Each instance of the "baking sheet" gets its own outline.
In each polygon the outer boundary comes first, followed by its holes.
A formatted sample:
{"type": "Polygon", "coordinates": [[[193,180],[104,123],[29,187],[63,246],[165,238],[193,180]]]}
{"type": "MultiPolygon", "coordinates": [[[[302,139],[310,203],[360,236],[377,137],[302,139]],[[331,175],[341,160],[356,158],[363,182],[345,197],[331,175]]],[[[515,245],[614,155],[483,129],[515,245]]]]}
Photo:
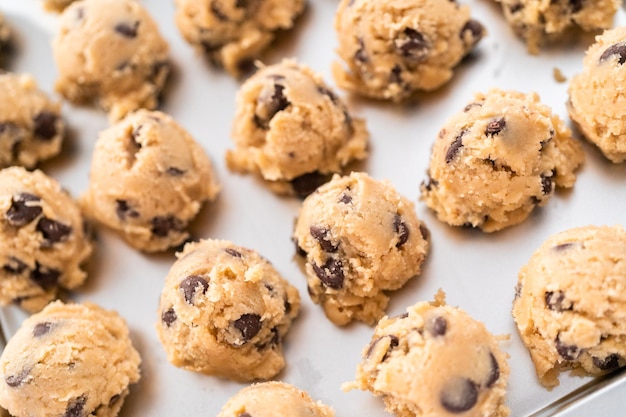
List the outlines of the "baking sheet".
{"type": "MultiPolygon", "coordinates": [[[[387,313],[394,316],[416,301],[430,300],[439,288],[446,290],[448,303],[462,308],[496,334],[512,335],[501,347],[510,354],[511,375],[507,400],[512,416],[579,415],[618,415],[619,399],[626,391],[623,374],[598,380],[562,373],[560,386],[549,392],[539,385],[529,356],[518,335],[510,312],[518,270],[547,237],[564,229],[591,224],[624,224],[626,164],[616,165],[607,162],[596,149],[584,143],[587,158],[573,191],[557,192],[546,207],[536,210],[525,223],[492,235],[442,225],[419,199],[419,184],[425,179],[432,142],[446,119],[463,108],[476,92],[495,87],[539,92],[543,101],[566,120],[567,83],[555,82],[553,71],[557,67],[568,79],[582,68],[582,57],[593,36],[583,36],[547,49],[538,56],[528,55],[522,42],[513,35],[494,1],[467,1],[474,16],[485,24],[489,33],[474,53],[459,66],[455,78],[439,91],[420,95],[412,105],[395,105],[349,97],[352,112],[366,119],[371,135],[371,156],[358,167],[378,179],[389,179],[400,192],[416,202],[416,210],[432,232],[432,249],[422,274],[393,294],[387,313]]],[[[381,400],[361,391],[340,392],[340,384],[353,378],[362,348],[369,342],[373,329],[360,323],[343,328],[335,327],[308,298],[304,276],[293,257],[292,228],[300,203],[297,199],[278,197],[253,177],[233,174],[225,167],[224,152],[232,146],[229,136],[239,82],[211,67],[183,41],[174,24],[174,1],[143,0],[170,45],[175,68],[162,108],[189,130],[213,159],[223,190],[216,202],[204,208],[192,228],[197,236],[227,239],[259,251],[299,290],[303,300],[302,313],[287,336],[285,350],[287,368],[276,378],[298,386],[335,409],[337,416],[359,415],[375,417],[386,416],[381,400]]],[[[89,300],[119,312],[128,321],[132,338],[143,359],[141,381],[133,387],[120,416],[177,416],[216,415],[227,399],[246,385],[182,370],[169,364],[156,335],[157,307],[163,281],[174,259],[172,254],[144,255],[128,247],[119,237],[101,228],[87,283],[73,295],[76,300],[89,300]]],[[[52,94],[56,72],[49,44],[55,32],[57,15],[43,11],[40,0],[0,0],[0,9],[15,32],[16,50],[8,65],[12,71],[32,73],[44,90],[52,94]]],[[[291,55],[324,75],[327,82],[334,86],[330,73],[331,62],[336,59],[333,19],[338,0],[310,0],[307,13],[298,21],[296,30],[282,37],[264,59],[268,64],[291,55]]],[[[104,112],[65,104],[62,111],[71,130],[62,156],[40,166],[78,197],[87,187],[90,158],[98,132],[108,126],[104,112]]],[[[18,327],[25,314],[14,308],[4,308],[0,318],[7,337],[18,327]]],[[[626,22],[624,11],[619,10],[616,25],[626,22]]]]}

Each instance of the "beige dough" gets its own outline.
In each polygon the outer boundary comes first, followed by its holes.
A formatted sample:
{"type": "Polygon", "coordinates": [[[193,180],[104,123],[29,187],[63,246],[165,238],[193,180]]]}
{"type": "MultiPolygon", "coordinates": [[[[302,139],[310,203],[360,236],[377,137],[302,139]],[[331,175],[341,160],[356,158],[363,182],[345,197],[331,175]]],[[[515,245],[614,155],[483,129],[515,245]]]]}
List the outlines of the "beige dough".
{"type": "Polygon", "coordinates": [[[353,173],[349,176],[336,176],[304,200],[295,225],[294,238],[299,254],[306,259],[305,271],[310,295],[315,303],[321,304],[328,318],[337,325],[345,325],[355,319],[371,325],[382,317],[389,300],[388,291],[399,289],[411,278],[419,274],[429,249],[429,233],[423,222],[417,218],[413,203],[399,194],[389,182],[375,180],[364,173],[353,173]]]}
{"type": "Polygon", "coordinates": [[[283,341],[300,308],[300,298],[296,288],[289,284],[270,263],[256,252],[221,240],[204,240],[187,244],[168,273],[160,300],[159,313],[160,319],[156,326],[161,341],[171,363],[184,369],[241,381],[266,380],[275,376],[285,365],[283,354],[283,341]]]}
{"type": "Polygon", "coordinates": [[[594,375],[626,365],[626,328],[624,319],[626,312],[622,310],[626,304],[626,232],[622,225],[610,226],[590,226],[571,229],[552,236],[544,242],[520,271],[513,309],[513,314],[522,339],[528,348],[540,382],[548,388],[559,384],[558,377],[562,370],[577,368],[594,375]]]}
{"type": "Polygon", "coordinates": [[[43,0],[43,4],[45,8],[46,9],[50,11],[60,12],[62,11],[72,3],[77,0],[43,0]]]}
{"type": "Polygon", "coordinates": [[[210,160],[200,145],[177,123],[170,116],[158,111],[139,110],[100,133],[92,158],[89,187],[81,201],[87,214],[121,234],[130,245],[145,252],[162,251],[181,244],[188,238],[187,225],[196,215],[204,202],[214,200],[219,190],[210,160]]]}
{"type": "Polygon", "coordinates": [[[64,135],[65,125],[60,113],[61,104],[53,101],[42,91],[38,89],[37,84],[31,76],[0,72],[0,129],[0,168],[16,165],[32,168],[36,166],[38,162],[51,158],[59,153],[64,135]]]}
{"type": "Polygon", "coordinates": [[[281,382],[272,381],[251,385],[241,390],[224,405],[217,417],[275,417],[279,416],[292,417],[334,417],[334,410],[318,401],[314,401],[306,392],[291,385],[281,382]]]}
{"type": "Polygon", "coordinates": [[[138,353],[132,345],[126,323],[116,312],[105,310],[91,303],[77,304],[67,304],[57,301],[50,304],[42,311],[25,320],[18,331],[9,341],[0,358],[0,405],[5,408],[15,417],[73,417],[86,416],[113,417],[117,416],[129,391],[129,385],[135,383],[140,379],[139,366],[141,360],[138,353]]]}
{"type": "Polygon", "coordinates": [[[233,75],[240,76],[249,64],[268,48],[274,39],[276,32],[280,30],[284,31],[293,28],[295,19],[304,11],[306,0],[175,0],[176,8],[176,23],[185,40],[202,52],[215,64],[224,68],[233,75]]]}
{"type": "Polygon", "coordinates": [[[2,218],[0,222],[0,305],[14,303],[31,312],[39,311],[50,301],[57,297],[58,288],[73,289],[81,285],[86,277],[85,271],[81,268],[92,252],[91,238],[86,235],[84,221],[78,206],[68,193],[62,189],[59,183],[38,170],[29,172],[19,166],[0,170],[0,211],[2,218]]]}
{"type": "Polygon", "coordinates": [[[538,95],[493,89],[485,94],[478,93],[463,111],[451,117],[440,131],[433,147],[427,181],[421,185],[422,198],[440,220],[454,226],[465,226],[479,228],[486,232],[493,232],[523,222],[535,207],[545,205],[557,187],[573,188],[575,180],[574,170],[583,162],[584,156],[580,144],[572,139],[571,132],[559,118],[546,106],[540,103],[538,95]]]}
{"type": "Polygon", "coordinates": [[[563,37],[573,28],[589,31],[593,31],[612,27],[614,17],[621,4],[621,0],[495,0],[501,3],[505,18],[518,36],[525,40],[530,53],[538,53],[541,46],[550,41],[563,37]]]}
{"type": "Polygon", "coordinates": [[[304,197],[335,173],[339,172],[351,161],[365,158],[369,134],[362,119],[352,117],[343,101],[325,84],[321,76],[315,73],[311,69],[292,60],[284,60],[278,64],[262,68],[242,85],[237,97],[237,110],[233,124],[232,135],[236,148],[227,152],[226,157],[229,168],[241,172],[252,172],[261,176],[274,191],[283,194],[294,194],[304,197]]]}
{"type": "Polygon", "coordinates": [[[440,291],[433,302],[420,302],[408,308],[405,314],[392,318],[383,318],[377,325],[370,343],[363,351],[363,361],[357,366],[356,381],[344,384],[344,390],[355,389],[367,390],[382,398],[388,411],[398,417],[441,417],[462,415],[466,417],[506,417],[511,412],[505,404],[505,397],[509,371],[506,354],[499,348],[498,341],[481,322],[475,320],[462,310],[446,305],[444,294],[440,291]]]}
{"type": "Polygon", "coordinates": [[[626,95],[622,86],[626,85],[626,27],[619,27],[605,32],[600,36],[596,36],[596,42],[589,48],[583,61],[583,71],[573,77],[569,86],[569,97],[568,108],[570,116],[588,140],[599,148],[606,158],[615,163],[620,163],[626,161],[626,115],[623,110],[626,106],[626,95]]]}
{"type": "Polygon", "coordinates": [[[338,86],[360,95],[399,102],[410,98],[418,90],[432,91],[440,87],[452,78],[454,67],[469,53],[485,34],[485,30],[479,22],[470,18],[469,6],[462,6],[455,1],[425,0],[341,0],[335,18],[335,28],[338,39],[337,53],[342,59],[345,67],[338,63],[333,66],[333,74],[338,86]]]}
{"type": "Polygon", "coordinates": [[[168,46],[160,34],[156,24],[139,1],[131,0],[84,0],[70,5],[59,18],[59,30],[53,42],[53,53],[59,75],[55,87],[58,92],[73,103],[98,102],[109,114],[109,118],[114,121],[139,108],[153,109],[157,106],[159,97],[169,73],[168,46]]]}

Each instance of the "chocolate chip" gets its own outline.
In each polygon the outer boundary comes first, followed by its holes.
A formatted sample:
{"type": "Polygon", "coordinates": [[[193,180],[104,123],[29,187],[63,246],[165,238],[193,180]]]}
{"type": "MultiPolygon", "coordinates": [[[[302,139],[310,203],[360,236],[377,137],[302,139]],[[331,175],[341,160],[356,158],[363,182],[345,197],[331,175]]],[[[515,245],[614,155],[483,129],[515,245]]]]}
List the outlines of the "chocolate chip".
{"type": "Polygon", "coordinates": [[[382,358],[381,357],[381,362],[384,362],[389,356],[392,350],[399,345],[399,338],[394,335],[386,335],[381,337],[380,337],[371,342],[366,353],[366,357],[370,357],[375,350],[378,345],[383,341],[388,341],[388,345],[386,350],[382,358]]]}
{"type": "Polygon", "coordinates": [[[9,375],[5,377],[5,381],[7,385],[14,388],[19,386],[22,385],[29,375],[30,373],[30,369],[24,369],[21,371],[16,375],[9,375]]]}
{"type": "Polygon", "coordinates": [[[568,345],[560,341],[560,335],[557,335],[555,342],[555,346],[558,353],[561,357],[567,360],[575,360],[579,356],[581,352],[579,348],[575,345],[568,345]]]}
{"type": "Polygon", "coordinates": [[[422,33],[412,28],[405,28],[402,35],[398,38],[394,40],[394,45],[399,54],[403,57],[412,61],[420,62],[426,59],[429,53],[430,47],[429,43],[422,33]]]}
{"type": "Polygon", "coordinates": [[[321,267],[314,263],[311,264],[312,268],[324,286],[334,289],[340,289],[343,287],[344,277],[343,265],[341,261],[333,258],[328,258],[325,263],[321,267]]]}
{"type": "Polygon", "coordinates": [[[36,262],[36,266],[34,270],[30,273],[30,279],[42,288],[46,290],[51,288],[57,285],[59,278],[61,274],[60,271],[55,269],[46,267],[36,262]]]}
{"type": "Polygon", "coordinates": [[[398,241],[395,246],[399,248],[405,244],[409,240],[410,230],[407,224],[403,220],[401,216],[397,212],[394,217],[393,226],[394,233],[398,234],[398,241]]]}
{"type": "Polygon", "coordinates": [[[283,304],[284,306],[284,310],[285,314],[289,315],[292,309],[291,303],[287,300],[289,299],[285,299],[283,304]]]}
{"type": "Polygon", "coordinates": [[[474,102],[465,106],[464,111],[465,112],[467,112],[474,108],[478,107],[482,107],[483,105],[482,103],[478,103],[474,102]]]}
{"type": "Polygon", "coordinates": [[[440,403],[445,409],[453,413],[461,413],[470,410],[477,403],[478,397],[478,388],[476,384],[469,379],[461,377],[456,377],[445,384],[440,394],[440,403]]]}
{"type": "Polygon", "coordinates": [[[33,337],[40,337],[48,333],[49,333],[53,326],[53,323],[49,322],[42,322],[37,324],[36,324],[34,328],[33,329],[33,337]]]}
{"type": "Polygon", "coordinates": [[[177,316],[172,306],[169,309],[162,312],[161,317],[162,322],[166,324],[170,328],[171,324],[177,320],[177,316]]]}
{"type": "Polygon", "coordinates": [[[330,230],[324,227],[314,225],[310,227],[310,235],[317,240],[323,251],[332,253],[337,251],[339,244],[333,244],[329,238],[330,230]]]}
{"type": "Polygon", "coordinates": [[[604,370],[610,370],[619,368],[619,364],[621,356],[613,352],[604,358],[592,357],[593,365],[599,369],[604,370]]]}
{"type": "Polygon", "coordinates": [[[116,204],[116,213],[118,217],[121,221],[125,221],[127,217],[135,218],[139,217],[139,213],[131,208],[130,204],[125,200],[115,200],[116,204]]]}
{"type": "Polygon", "coordinates": [[[219,20],[224,22],[229,20],[228,16],[220,9],[215,0],[213,0],[210,5],[210,9],[214,16],[219,20]]]}
{"type": "Polygon", "coordinates": [[[6,218],[10,225],[19,227],[28,224],[36,218],[42,213],[41,200],[39,197],[28,193],[20,193],[12,197],[12,202],[11,206],[5,215],[6,218]]]}
{"type": "Polygon", "coordinates": [[[242,254],[238,251],[234,249],[230,248],[225,248],[224,251],[230,255],[237,258],[242,258],[242,254]]]}
{"type": "Polygon", "coordinates": [[[485,384],[485,387],[488,388],[492,387],[499,378],[500,376],[500,368],[498,363],[495,357],[492,352],[489,352],[490,358],[490,367],[489,376],[485,384]]]}
{"type": "Polygon", "coordinates": [[[238,416],[236,417],[252,417],[249,413],[245,412],[238,414],[238,416]]]}
{"type": "Polygon", "coordinates": [[[83,411],[87,399],[84,395],[74,399],[70,401],[66,409],[65,413],[63,417],[83,417],[83,411]]]}
{"type": "Polygon", "coordinates": [[[352,202],[352,197],[348,194],[345,191],[341,196],[339,200],[339,202],[344,204],[348,204],[352,202]]]}
{"type": "Polygon", "coordinates": [[[119,394],[114,394],[110,399],[108,405],[110,407],[114,405],[115,403],[121,399],[121,395],[119,394]]]}
{"type": "Polygon", "coordinates": [[[524,5],[521,3],[516,3],[508,6],[510,13],[514,14],[520,11],[524,8],[524,5]]]}
{"type": "Polygon", "coordinates": [[[209,285],[207,281],[203,277],[196,275],[189,275],[180,283],[180,287],[183,291],[185,300],[188,304],[194,305],[193,300],[195,294],[198,289],[198,285],[202,287],[201,294],[205,294],[207,290],[209,285]]]}
{"type": "Polygon", "coordinates": [[[420,233],[423,239],[427,241],[430,239],[430,232],[428,228],[422,223],[421,222],[419,227],[420,233]]]}
{"type": "Polygon", "coordinates": [[[304,174],[291,180],[291,184],[294,191],[297,196],[301,198],[305,198],[306,197],[317,189],[321,185],[327,182],[330,176],[322,174],[316,171],[311,173],[304,174]]]}
{"type": "Polygon", "coordinates": [[[233,326],[241,332],[244,343],[253,338],[261,329],[261,317],[257,314],[243,314],[241,317],[233,322],[233,326]]]}
{"type": "Polygon", "coordinates": [[[471,19],[465,24],[461,30],[459,35],[462,40],[465,40],[468,35],[470,39],[470,46],[475,45],[484,35],[484,29],[483,25],[479,22],[475,20],[471,19]]]}
{"type": "Polygon", "coordinates": [[[518,282],[515,287],[515,291],[514,298],[517,299],[521,296],[521,292],[523,288],[523,287],[522,283],[518,281],[518,282]]]}
{"type": "Polygon", "coordinates": [[[277,113],[287,108],[291,103],[284,94],[285,86],[280,84],[272,83],[265,86],[261,91],[257,99],[257,103],[255,115],[255,121],[263,128],[267,129],[270,121],[277,113]]]}
{"type": "Polygon", "coordinates": [[[626,60],[626,42],[620,42],[615,44],[614,44],[607,48],[602,54],[599,59],[600,64],[601,63],[610,59],[614,56],[617,56],[618,62],[619,65],[623,65],[626,60]]]}
{"type": "Polygon", "coordinates": [[[403,80],[402,79],[402,69],[397,63],[391,70],[389,76],[389,82],[393,84],[402,84],[403,80]]]}
{"type": "Polygon", "coordinates": [[[438,181],[434,179],[429,175],[427,177],[427,181],[422,183],[426,191],[431,191],[433,187],[437,187],[439,183],[438,182],[438,181]]]}
{"type": "Polygon", "coordinates": [[[158,237],[166,237],[170,231],[182,231],[183,227],[183,223],[175,217],[170,215],[171,216],[158,216],[153,218],[151,222],[152,224],[152,228],[151,230],[154,235],[158,237]]]}
{"type": "Polygon", "coordinates": [[[133,38],[137,37],[137,33],[140,22],[136,21],[131,25],[127,23],[119,23],[113,28],[116,32],[124,37],[129,38],[133,38]]]}
{"type": "Polygon", "coordinates": [[[307,252],[302,248],[300,247],[296,238],[294,236],[292,239],[293,244],[294,243],[296,250],[296,254],[302,257],[306,257],[307,256],[307,252]]]}
{"type": "Polygon", "coordinates": [[[564,242],[566,243],[559,244],[553,247],[552,250],[558,252],[564,251],[569,249],[576,245],[572,242],[564,242]]]}
{"type": "Polygon", "coordinates": [[[355,52],[354,57],[354,59],[358,62],[363,63],[367,63],[369,60],[367,52],[366,52],[364,43],[363,39],[359,38],[359,49],[355,52]]]}
{"type": "Polygon", "coordinates": [[[34,117],[33,121],[34,123],[34,132],[35,138],[46,140],[52,139],[57,133],[56,123],[58,118],[57,114],[47,111],[42,111],[34,117]]]}
{"type": "Polygon", "coordinates": [[[551,310],[559,312],[567,311],[573,309],[573,306],[571,302],[566,300],[563,291],[547,291],[544,296],[546,307],[551,310]]]}
{"type": "Polygon", "coordinates": [[[24,272],[27,267],[27,264],[15,257],[9,256],[7,263],[3,266],[3,270],[8,273],[18,275],[24,272]]]}
{"type": "Polygon", "coordinates": [[[141,149],[142,147],[141,140],[140,142],[139,137],[144,126],[140,124],[134,128],[133,129],[130,134],[131,143],[137,149],[133,149],[132,153],[136,153],[138,149],[141,149]]]}
{"type": "Polygon", "coordinates": [[[60,242],[66,239],[70,234],[72,230],[72,227],[64,224],[55,220],[50,219],[46,217],[41,217],[37,223],[36,230],[42,234],[47,244],[52,244],[60,242]]]}
{"type": "Polygon", "coordinates": [[[319,93],[328,97],[334,105],[337,105],[338,99],[336,95],[330,90],[324,86],[318,86],[317,89],[319,93]]]}
{"type": "Polygon", "coordinates": [[[244,9],[249,7],[252,0],[236,0],[235,5],[236,8],[244,8],[244,9]]]}
{"type": "Polygon", "coordinates": [[[452,162],[460,150],[463,146],[462,138],[467,132],[467,128],[459,132],[450,146],[446,154],[445,159],[446,163],[452,162]]]}
{"type": "Polygon", "coordinates": [[[493,137],[493,136],[498,134],[505,128],[506,124],[505,120],[502,116],[501,118],[490,121],[487,125],[485,131],[485,135],[493,137]]]}
{"type": "Polygon", "coordinates": [[[447,331],[447,320],[442,316],[436,316],[428,319],[425,324],[425,328],[428,333],[434,337],[444,336],[447,331]]]}
{"type": "Polygon", "coordinates": [[[184,175],[186,171],[182,169],[174,167],[168,167],[166,171],[169,175],[174,176],[180,176],[184,175]]]}
{"type": "Polygon", "coordinates": [[[572,13],[576,13],[580,11],[583,7],[583,0],[569,0],[569,2],[571,10],[572,13]]]}
{"type": "Polygon", "coordinates": [[[540,175],[540,179],[541,177],[542,192],[545,196],[546,195],[550,194],[553,190],[553,182],[551,176],[540,175]]]}

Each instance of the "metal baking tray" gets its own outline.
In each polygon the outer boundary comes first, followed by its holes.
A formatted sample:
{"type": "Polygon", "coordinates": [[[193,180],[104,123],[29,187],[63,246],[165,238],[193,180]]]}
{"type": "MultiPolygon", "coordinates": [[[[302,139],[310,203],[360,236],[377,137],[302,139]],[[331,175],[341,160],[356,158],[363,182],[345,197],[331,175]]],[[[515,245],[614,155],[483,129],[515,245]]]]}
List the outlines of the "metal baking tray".
{"type": "MultiPolygon", "coordinates": [[[[582,68],[582,57],[593,36],[583,35],[543,50],[540,55],[528,55],[524,44],[511,33],[496,2],[465,0],[475,17],[484,23],[490,33],[458,68],[452,81],[436,92],[419,95],[411,105],[397,105],[351,97],[342,92],[355,115],[365,118],[371,134],[370,158],[357,167],[378,179],[389,179],[400,192],[415,202],[418,216],[426,222],[432,233],[432,247],[422,275],[411,280],[404,288],[392,294],[388,315],[399,314],[416,301],[431,300],[440,287],[447,293],[447,303],[461,307],[496,334],[512,336],[502,346],[510,355],[511,372],[507,400],[513,416],[594,416],[623,415],[620,398],[626,394],[625,374],[620,372],[596,379],[563,372],[559,386],[549,392],[538,383],[530,358],[518,335],[510,311],[519,269],[548,236],[569,228],[591,224],[615,224],[624,222],[626,164],[615,165],[604,159],[596,149],[585,143],[586,160],[572,191],[558,192],[544,208],[537,209],[524,224],[493,234],[450,227],[439,222],[418,198],[420,183],[425,179],[432,143],[445,120],[465,106],[476,93],[493,87],[540,93],[541,99],[566,121],[567,84],[555,81],[555,67],[568,79],[582,68]]],[[[337,415],[387,416],[381,401],[364,391],[341,392],[340,384],[353,379],[362,348],[369,342],[373,328],[358,323],[342,328],[334,326],[308,297],[304,275],[293,257],[292,228],[301,201],[275,195],[257,179],[228,172],[224,159],[225,151],[233,146],[229,136],[235,108],[235,94],[241,82],[214,68],[185,43],[174,25],[174,1],[143,0],[169,43],[175,68],[162,107],[197,138],[214,162],[223,189],[217,201],[205,207],[191,228],[196,236],[226,239],[257,250],[271,261],[284,276],[299,289],[303,300],[302,312],[285,340],[286,369],[276,377],[299,387],[335,409],[337,415]]],[[[216,415],[227,399],[246,385],[182,370],[170,365],[156,336],[157,306],[164,279],[174,259],[172,254],[146,255],[133,250],[109,230],[99,229],[97,246],[86,285],[71,295],[76,300],[89,300],[119,312],[128,322],[134,343],[143,358],[141,382],[133,386],[120,416],[177,416],[216,415]]],[[[33,74],[42,89],[52,94],[56,73],[50,46],[58,16],[44,11],[39,0],[0,0],[0,6],[15,34],[15,51],[9,62],[9,70],[33,74]]],[[[295,30],[279,38],[274,48],[262,58],[270,64],[284,57],[294,57],[321,73],[332,86],[331,63],[337,59],[333,19],[338,0],[310,0],[307,12],[299,19],[295,30]]],[[[62,112],[70,128],[62,156],[40,166],[78,197],[87,187],[91,153],[99,131],[107,127],[106,115],[98,109],[65,105],[62,112]]],[[[15,332],[26,315],[10,306],[0,314],[5,339],[15,332]]],[[[615,25],[626,22],[625,12],[619,10],[615,25]]]]}

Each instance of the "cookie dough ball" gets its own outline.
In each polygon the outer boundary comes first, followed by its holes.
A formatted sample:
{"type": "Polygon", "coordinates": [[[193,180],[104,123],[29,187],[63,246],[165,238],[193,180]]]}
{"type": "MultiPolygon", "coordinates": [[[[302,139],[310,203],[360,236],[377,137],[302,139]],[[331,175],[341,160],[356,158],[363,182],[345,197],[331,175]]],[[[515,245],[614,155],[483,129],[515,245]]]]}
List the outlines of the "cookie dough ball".
{"type": "Polygon", "coordinates": [[[86,273],[80,268],[92,252],[91,240],[86,234],[82,215],[77,204],[58,182],[38,170],[29,172],[20,167],[11,167],[0,170],[0,211],[2,218],[0,222],[0,305],[15,303],[30,312],[39,311],[50,301],[56,298],[58,289],[75,289],[85,281],[86,273]]]}
{"type": "Polygon", "coordinates": [[[230,169],[241,172],[251,172],[260,175],[278,194],[294,194],[304,197],[350,162],[366,158],[368,135],[363,119],[351,117],[346,106],[324,82],[321,76],[315,73],[311,69],[292,60],[285,60],[278,64],[262,68],[242,85],[237,98],[237,108],[232,133],[236,148],[227,152],[226,159],[230,169]]]}
{"type": "Polygon", "coordinates": [[[278,374],[285,366],[282,344],[292,322],[299,313],[300,299],[297,289],[288,283],[268,261],[252,250],[237,246],[228,241],[212,240],[187,243],[168,273],[160,301],[157,331],[170,362],[176,366],[189,370],[232,379],[238,381],[266,380],[278,374]]]}
{"type": "Polygon", "coordinates": [[[160,34],[156,24],[141,4],[134,0],[85,0],[71,4],[62,14],[59,23],[60,29],[53,42],[53,52],[59,75],[56,84],[56,90],[68,100],[77,103],[96,101],[108,112],[111,120],[120,119],[126,114],[139,108],[155,109],[169,72],[168,45],[160,34]]]}
{"type": "Polygon", "coordinates": [[[363,351],[363,361],[357,366],[356,381],[344,385],[344,390],[356,388],[369,391],[382,398],[388,411],[399,417],[440,417],[461,415],[471,417],[507,417],[510,411],[504,403],[509,372],[506,354],[500,350],[497,339],[479,322],[460,309],[446,305],[443,293],[439,291],[434,302],[420,302],[408,308],[406,314],[393,318],[383,318],[377,325],[370,343],[363,351]]]}
{"type": "Polygon", "coordinates": [[[42,311],[25,320],[18,331],[9,341],[0,358],[0,405],[16,417],[28,417],[89,416],[112,417],[117,416],[129,391],[129,385],[137,382],[140,378],[139,366],[140,360],[139,354],[132,345],[126,323],[116,312],[105,310],[91,303],[77,304],[67,304],[57,301],[50,304],[42,311]]]}
{"type": "Polygon", "coordinates": [[[469,6],[462,6],[455,1],[423,0],[342,0],[335,16],[335,27],[338,38],[338,53],[346,67],[335,62],[333,74],[339,87],[364,96],[398,102],[408,99],[418,90],[431,91],[440,87],[452,78],[454,68],[473,48],[485,34],[485,30],[479,22],[470,18],[469,6]]]}
{"type": "Polygon", "coordinates": [[[0,129],[0,169],[17,164],[29,168],[35,167],[38,162],[51,158],[60,152],[65,126],[60,114],[60,103],[54,102],[42,91],[38,89],[37,84],[31,76],[0,72],[0,129]]]}
{"type": "Polygon", "coordinates": [[[552,195],[556,187],[573,187],[575,180],[574,170],[583,162],[584,156],[580,144],[573,139],[570,131],[559,117],[539,101],[539,96],[535,93],[525,94],[512,91],[503,91],[494,89],[485,94],[479,93],[462,111],[449,119],[439,133],[433,147],[427,181],[421,185],[422,198],[440,220],[454,226],[465,226],[479,228],[485,232],[493,232],[520,223],[526,219],[535,206],[544,206],[552,195]]]}
{"type": "Polygon", "coordinates": [[[626,365],[626,327],[623,320],[626,298],[623,289],[626,285],[626,232],[622,226],[588,226],[571,229],[557,234],[546,240],[521,269],[513,309],[513,314],[522,339],[529,350],[540,382],[547,387],[557,386],[559,373],[564,369],[578,368],[594,375],[626,365]]]}
{"type": "Polygon", "coordinates": [[[76,0],[44,0],[43,4],[46,9],[52,11],[61,12],[76,0]]]}
{"type": "Polygon", "coordinates": [[[388,291],[399,289],[411,278],[419,274],[429,249],[429,233],[423,222],[417,218],[413,203],[399,194],[389,182],[375,180],[364,173],[354,173],[349,176],[336,176],[304,200],[295,225],[294,238],[299,254],[306,259],[305,271],[310,295],[315,303],[321,304],[328,318],[337,325],[345,325],[355,319],[371,325],[382,317],[389,300],[388,291]]]}
{"type": "Polygon", "coordinates": [[[212,62],[223,67],[231,74],[237,76],[273,42],[276,31],[292,29],[295,19],[304,11],[306,0],[175,0],[176,8],[176,23],[185,40],[207,55],[212,62]]]}
{"type": "Polygon", "coordinates": [[[600,36],[596,37],[596,41],[588,50],[583,62],[584,66],[583,71],[572,78],[569,87],[569,100],[568,105],[569,115],[588,140],[597,146],[608,159],[615,163],[620,163],[626,161],[626,116],[622,110],[626,104],[626,95],[622,88],[626,81],[626,27],[619,27],[605,32],[600,36]]]}
{"type": "Polygon", "coordinates": [[[224,405],[217,417],[239,417],[243,416],[258,417],[292,416],[311,417],[334,417],[334,411],[330,407],[323,404],[319,401],[314,401],[306,392],[286,383],[272,381],[252,385],[241,390],[224,405]]]}
{"type": "Polygon", "coordinates": [[[621,0],[552,0],[548,1],[538,0],[495,0],[501,3],[505,18],[518,36],[525,40],[529,53],[538,53],[541,46],[547,42],[562,37],[574,28],[591,31],[612,27],[614,16],[621,4],[621,0]]]}
{"type": "Polygon", "coordinates": [[[214,200],[219,190],[210,160],[200,145],[177,123],[170,116],[158,111],[138,110],[100,133],[92,158],[89,188],[81,200],[88,215],[121,234],[131,246],[146,252],[162,251],[181,244],[188,238],[187,225],[196,215],[204,202],[214,200]]]}

